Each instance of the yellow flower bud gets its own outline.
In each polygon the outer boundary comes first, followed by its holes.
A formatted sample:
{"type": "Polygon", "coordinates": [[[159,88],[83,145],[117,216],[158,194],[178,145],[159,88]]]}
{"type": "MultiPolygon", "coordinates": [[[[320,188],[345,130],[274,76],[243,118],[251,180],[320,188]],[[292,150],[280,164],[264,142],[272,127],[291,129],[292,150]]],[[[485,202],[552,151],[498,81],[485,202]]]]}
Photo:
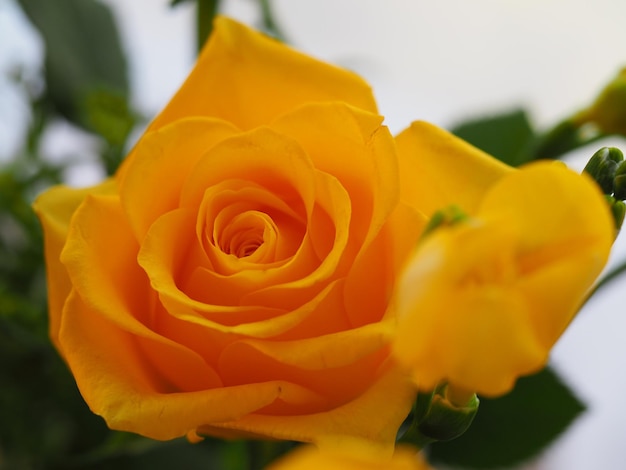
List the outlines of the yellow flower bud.
{"type": "Polygon", "coordinates": [[[397,360],[407,368],[420,389],[429,391],[442,381],[488,396],[497,396],[509,392],[518,377],[535,372],[545,365],[550,349],[576,313],[607,260],[614,235],[613,221],[604,198],[593,181],[585,175],[579,175],[560,165],[544,162],[532,164],[503,178],[488,191],[474,217],[451,226],[442,227],[425,238],[410,261],[396,291],[394,305],[399,317],[393,350],[397,360]]]}

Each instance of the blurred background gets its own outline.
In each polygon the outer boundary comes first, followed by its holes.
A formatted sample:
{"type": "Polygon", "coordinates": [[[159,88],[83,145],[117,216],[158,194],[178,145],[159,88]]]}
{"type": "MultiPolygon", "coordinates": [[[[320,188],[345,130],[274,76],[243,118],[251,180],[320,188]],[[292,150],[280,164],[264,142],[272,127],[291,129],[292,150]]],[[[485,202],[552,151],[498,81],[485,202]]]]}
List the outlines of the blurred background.
{"type": "MultiPolygon", "coordinates": [[[[533,128],[545,131],[587,105],[626,63],[626,3],[620,0],[440,0],[434,3],[416,0],[275,0],[271,2],[273,19],[288,42],[302,52],[356,71],[371,83],[381,111],[394,134],[415,119],[427,120],[449,129],[463,122],[524,109],[533,128]]],[[[95,123],[113,114],[124,125],[104,137],[108,154],[102,158],[103,138],[95,135],[99,127],[80,126],[71,117],[71,110],[44,121],[37,101],[46,83],[42,74],[47,44],[22,10],[23,5],[49,15],[64,13],[44,1],[0,0],[0,166],[5,170],[19,167],[19,180],[0,179],[0,192],[6,201],[9,189],[21,182],[27,199],[58,180],[76,186],[90,185],[102,179],[141,134],[143,128],[177,90],[192,67],[196,52],[196,15],[194,2],[181,2],[172,8],[166,0],[101,0],[110,10],[117,26],[128,69],[128,93],[115,109],[97,110],[95,123]],[[34,151],[50,166],[36,174],[22,164],[27,147],[34,151]]],[[[552,365],[587,408],[553,445],[518,469],[623,469],[626,428],[626,315],[623,298],[626,287],[626,275],[603,288],[588,302],[553,351],[552,365]]],[[[262,27],[259,2],[252,0],[221,0],[221,12],[257,27],[262,27]]],[[[613,136],[570,151],[565,161],[580,170],[596,149],[607,144],[626,150],[626,139],[613,136]]],[[[609,269],[626,261],[626,243],[623,236],[617,240],[609,269]]],[[[11,282],[5,281],[1,308],[14,314],[25,307],[7,296],[11,282]]],[[[8,227],[7,217],[3,216],[5,248],[10,231],[14,239],[24,235],[8,227]]],[[[77,23],[72,26],[88,39],[97,33],[77,23]]],[[[39,266],[37,275],[27,279],[40,290],[43,279],[39,266]]],[[[15,398],[5,394],[0,399],[0,412],[15,398]]],[[[7,428],[15,417],[0,416],[0,427],[7,428]]],[[[29,299],[37,306],[46,304],[41,295],[29,299]]],[[[543,427],[542,415],[536,415],[534,426],[543,427]]],[[[29,252],[35,267],[38,253],[34,248],[29,252]]],[[[74,66],[69,56],[66,65],[68,72],[74,66]]]]}

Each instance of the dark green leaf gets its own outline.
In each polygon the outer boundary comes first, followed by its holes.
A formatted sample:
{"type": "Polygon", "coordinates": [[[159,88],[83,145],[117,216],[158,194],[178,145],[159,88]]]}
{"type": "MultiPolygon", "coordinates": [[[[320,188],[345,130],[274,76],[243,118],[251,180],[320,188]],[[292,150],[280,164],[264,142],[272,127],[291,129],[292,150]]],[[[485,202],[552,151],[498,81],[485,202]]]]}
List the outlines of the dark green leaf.
{"type": "Polygon", "coordinates": [[[429,458],[434,463],[468,468],[485,469],[504,467],[510,467],[534,456],[549,444],[584,410],[584,406],[560,380],[554,372],[547,368],[538,374],[520,379],[514,390],[506,396],[495,399],[482,398],[479,411],[472,425],[466,433],[457,439],[449,442],[432,444],[429,450],[429,458]]]}
{"type": "Polygon", "coordinates": [[[530,160],[529,148],[534,137],[534,131],[526,114],[522,109],[511,112],[466,122],[455,126],[451,131],[456,135],[509,165],[518,166],[530,160]]]}
{"type": "Polygon", "coordinates": [[[46,46],[45,70],[47,94],[54,108],[70,121],[93,131],[93,126],[85,109],[84,100],[96,90],[107,90],[112,93],[126,97],[129,91],[126,62],[122,49],[117,28],[109,8],[96,0],[58,0],[52,1],[30,0],[19,0],[29,18],[42,35],[46,46]]]}
{"type": "Polygon", "coordinates": [[[170,3],[170,7],[173,7],[179,4],[186,3],[194,0],[171,0],[170,3]]]}

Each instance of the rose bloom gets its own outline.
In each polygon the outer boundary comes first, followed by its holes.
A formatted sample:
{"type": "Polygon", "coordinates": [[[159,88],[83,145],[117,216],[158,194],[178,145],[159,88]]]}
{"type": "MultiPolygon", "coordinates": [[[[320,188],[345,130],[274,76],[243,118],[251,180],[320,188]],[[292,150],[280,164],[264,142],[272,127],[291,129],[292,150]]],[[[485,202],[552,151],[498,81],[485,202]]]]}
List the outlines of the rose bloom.
{"type": "Polygon", "coordinates": [[[184,85],[151,124],[114,177],[89,189],[53,188],[36,200],[35,208],[43,224],[49,293],[50,337],[70,368],[86,403],[112,427],[163,440],[180,436],[263,437],[325,443],[342,436],[355,436],[389,450],[415,398],[414,385],[390,357],[388,326],[395,313],[387,308],[398,277],[423,228],[426,215],[452,202],[474,206],[488,187],[512,170],[433,125],[415,123],[395,140],[383,124],[368,85],[352,73],[317,61],[222,17],[184,85]]]}

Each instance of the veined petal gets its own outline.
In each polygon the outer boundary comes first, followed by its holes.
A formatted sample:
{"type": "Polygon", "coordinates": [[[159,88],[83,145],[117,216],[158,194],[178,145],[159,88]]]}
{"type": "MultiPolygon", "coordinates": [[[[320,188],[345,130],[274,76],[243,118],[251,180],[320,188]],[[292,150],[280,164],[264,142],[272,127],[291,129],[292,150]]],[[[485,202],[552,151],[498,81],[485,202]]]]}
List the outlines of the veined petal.
{"type": "Polygon", "coordinates": [[[436,211],[451,205],[457,205],[465,212],[471,215],[475,214],[483,197],[492,185],[513,169],[451,134],[433,125],[419,121],[414,123],[396,137],[400,167],[400,185],[403,200],[429,217],[436,211]]]}

